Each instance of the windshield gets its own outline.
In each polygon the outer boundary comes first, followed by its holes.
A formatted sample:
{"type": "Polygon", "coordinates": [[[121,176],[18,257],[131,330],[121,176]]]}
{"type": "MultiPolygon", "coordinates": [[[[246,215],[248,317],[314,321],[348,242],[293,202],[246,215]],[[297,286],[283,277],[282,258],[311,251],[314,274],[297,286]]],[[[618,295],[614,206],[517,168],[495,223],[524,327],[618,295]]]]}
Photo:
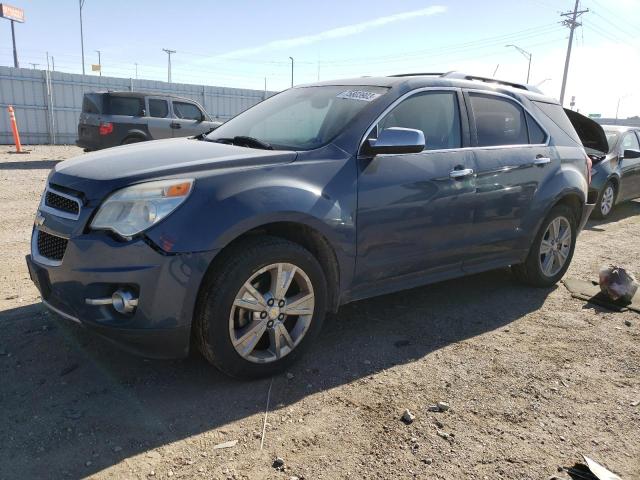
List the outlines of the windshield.
{"type": "Polygon", "coordinates": [[[615,131],[609,131],[605,130],[606,135],[609,148],[609,152],[613,150],[616,144],[619,137],[619,132],[615,131]]]}
{"type": "Polygon", "coordinates": [[[330,143],[360,111],[386,93],[388,89],[384,87],[360,86],[317,86],[289,89],[264,101],[223,124],[205,138],[210,141],[231,141],[237,137],[251,138],[276,149],[293,150],[311,150],[330,143]]]}

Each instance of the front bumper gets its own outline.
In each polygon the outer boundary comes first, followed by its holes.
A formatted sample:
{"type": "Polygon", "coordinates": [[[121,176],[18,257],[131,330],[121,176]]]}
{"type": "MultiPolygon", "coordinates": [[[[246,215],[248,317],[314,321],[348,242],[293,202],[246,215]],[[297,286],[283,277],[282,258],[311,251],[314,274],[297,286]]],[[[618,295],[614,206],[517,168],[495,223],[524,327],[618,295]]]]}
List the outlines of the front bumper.
{"type": "MultiPolygon", "coordinates": [[[[134,353],[153,358],[179,358],[188,355],[192,320],[199,286],[216,251],[167,255],[154,248],[143,239],[121,242],[102,233],[92,232],[75,237],[70,237],[62,261],[55,265],[47,265],[37,253],[27,256],[27,263],[31,277],[40,292],[45,306],[65,318],[85,326],[134,353]],[[125,288],[137,295],[138,305],[133,313],[127,315],[118,313],[111,305],[88,305],[85,300],[109,297],[119,288],[125,288]]],[[[38,227],[34,227],[33,235],[38,235],[38,227]]]]}

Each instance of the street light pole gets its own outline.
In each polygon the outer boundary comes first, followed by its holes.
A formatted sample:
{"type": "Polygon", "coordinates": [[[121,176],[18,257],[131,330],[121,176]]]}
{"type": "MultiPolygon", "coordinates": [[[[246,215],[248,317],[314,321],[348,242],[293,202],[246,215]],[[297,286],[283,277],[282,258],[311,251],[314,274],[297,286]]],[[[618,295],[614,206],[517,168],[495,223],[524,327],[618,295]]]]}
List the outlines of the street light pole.
{"type": "Polygon", "coordinates": [[[14,25],[15,23],[12,19],[11,22],[11,30],[13,46],[13,50],[14,66],[15,68],[19,68],[19,64],[18,60],[16,44],[15,35],[15,29],[14,25]]]}
{"type": "Polygon", "coordinates": [[[528,58],[528,67],[526,83],[529,84],[532,55],[531,53],[521,48],[516,45],[510,44],[509,44],[504,47],[513,47],[518,50],[521,54],[527,58],[528,58]]]}
{"type": "Polygon", "coordinates": [[[85,75],[85,63],[84,52],[83,31],[82,14],[82,10],[85,0],[79,0],[79,5],[80,27],[81,44],[82,64],[82,74],[85,75]]]}
{"type": "Polygon", "coordinates": [[[95,50],[98,54],[98,59],[99,71],[99,75],[102,76],[101,59],[101,51],[99,50],[95,50]]]}
{"type": "Polygon", "coordinates": [[[171,55],[177,52],[175,50],[165,49],[164,49],[162,50],[168,54],[168,83],[171,83],[171,55]]]}
{"type": "Polygon", "coordinates": [[[295,86],[294,85],[294,58],[290,56],[291,64],[291,87],[295,86]]]}

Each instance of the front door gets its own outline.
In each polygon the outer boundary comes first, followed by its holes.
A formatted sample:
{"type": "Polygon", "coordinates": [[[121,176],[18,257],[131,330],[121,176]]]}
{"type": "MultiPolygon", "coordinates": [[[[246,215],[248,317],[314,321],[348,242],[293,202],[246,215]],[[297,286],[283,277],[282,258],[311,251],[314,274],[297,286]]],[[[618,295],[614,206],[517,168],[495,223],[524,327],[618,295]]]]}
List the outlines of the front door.
{"type": "Polygon", "coordinates": [[[204,114],[196,105],[192,103],[173,100],[172,105],[174,118],[172,124],[174,137],[184,137],[197,135],[207,130],[205,123],[206,118],[204,114]]]}
{"type": "Polygon", "coordinates": [[[620,145],[620,170],[621,176],[620,191],[618,196],[619,200],[629,200],[640,196],[640,158],[623,158],[624,150],[640,150],[640,145],[635,132],[629,131],[622,137],[620,145]]]}
{"type": "Polygon", "coordinates": [[[440,275],[459,271],[469,243],[468,229],[472,220],[475,183],[472,169],[474,157],[472,151],[461,148],[468,145],[466,114],[461,114],[461,93],[455,89],[439,90],[428,89],[416,93],[403,100],[376,125],[369,136],[374,138],[384,128],[401,127],[423,130],[427,147],[422,153],[406,154],[387,154],[359,158],[358,194],[356,284],[370,284],[417,273],[440,275]]]}

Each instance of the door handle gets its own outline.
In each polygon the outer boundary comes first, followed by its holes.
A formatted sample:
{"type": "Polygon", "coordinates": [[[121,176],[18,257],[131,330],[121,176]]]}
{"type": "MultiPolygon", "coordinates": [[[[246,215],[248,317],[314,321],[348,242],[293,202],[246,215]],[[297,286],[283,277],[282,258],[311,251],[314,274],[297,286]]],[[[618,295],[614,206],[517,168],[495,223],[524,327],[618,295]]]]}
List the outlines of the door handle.
{"type": "Polygon", "coordinates": [[[450,179],[459,179],[473,175],[474,171],[473,169],[468,168],[466,169],[461,169],[457,170],[457,169],[452,170],[449,174],[450,179]]]}
{"type": "Polygon", "coordinates": [[[181,124],[176,122],[172,122],[170,125],[170,127],[175,129],[179,129],[181,128],[181,124]]]}
{"type": "Polygon", "coordinates": [[[551,160],[549,157],[537,156],[534,161],[534,165],[538,166],[542,166],[551,162],[551,160]]]}

